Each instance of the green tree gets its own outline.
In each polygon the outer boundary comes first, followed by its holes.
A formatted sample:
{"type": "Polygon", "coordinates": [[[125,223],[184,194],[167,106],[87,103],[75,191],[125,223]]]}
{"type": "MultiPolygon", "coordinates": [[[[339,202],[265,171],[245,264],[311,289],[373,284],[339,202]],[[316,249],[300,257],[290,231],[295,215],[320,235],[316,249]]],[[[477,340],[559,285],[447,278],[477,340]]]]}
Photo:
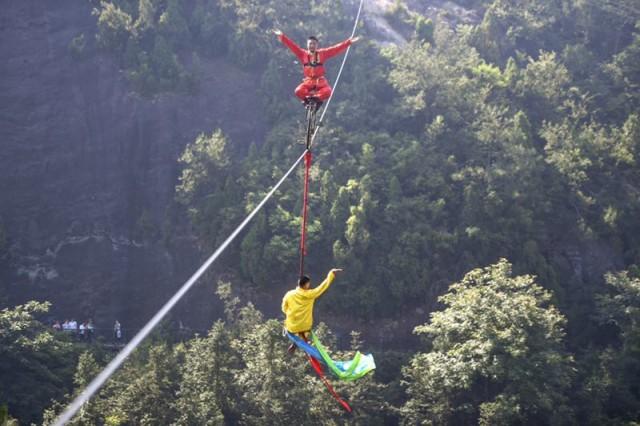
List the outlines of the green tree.
{"type": "Polygon", "coordinates": [[[580,222],[582,231],[586,236],[615,238],[622,246],[629,262],[633,263],[637,261],[639,253],[634,242],[629,237],[637,231],[637,224],[630,218],[638,213],[640,207],[632,189],[640,180],[637,169],[639,150],[640,121],[636,115],[630,115],[622,128],[615,126],[607,127],[595,122],[580,124],[580,118],[568,118],[557,124],[545,124],[540,133],[546,141],[546,161],[562,175],[565,184],[570,188],[571,201],[580,222]]]}
{"type": "Polygon", "coordinates": [[[205,243],[215,245],[222,238],[227,236],[225,232],[241,210],[239,204],[238,193],[242,190],[234,183],[234,177],[228,173],[232,166],[227,139],[223,134],[219,129],[208,135],[200,134],[193,143],[187,145],[179,160],[184,165],[176,190],[176,198],[178,202],[186,207],[199,235],[205,243]]]}
{"type": "Polygon", "coordinates": [[[32,301],[11,309],[7,308],[0,311],[0,380],[0,406],[6,405],[10,414],[22,423],[39,422],[42,418],[42,412],[52,399],[60,398],[70,386],[76,356],[72,344],[61,336],[55,335],[51,329],[40,322],[37,318],[47,312],[50,306],[48,302],[32,301]]]}
{"type": "Polygon", "coordinates": [[[158,87],[151,86],[151,89],[155,91],[159,90],[162,91],[170,89],[177,86],[184,77],[183,67],[179,61],[176,54],[173,50],[169,41],[163,36],[159,34],[155,37],[153,49],[150,56],[153,76],[157,83],[158,87]]]}
{"type": "MultiPolygon", "coordinates": [[[[558,111],[570,93],[567,89],[570,81],[570,76],[565,66],[559,62],[554,52],[546,52],[540,51],[537,59],[529,57],[528,62],[525,68],[521,70],[520,77],[516,84],[515,92],[518,97],[522,98],[527,110],[535,112],[536,118],[540,116],[539,113],[545,111],[553,113],[558,111]]],[[[540,121],[535,118],[534,123],[540,121]]]]}
{"type": "Polygon", "coordinates": [[[135,24],[136,31],[139,33],[144,33],[144,32],[153,30],[156,26],[157,22],[157,16],[158,10],[160,5],[158,0],[139,0],[138,7],[138,15],[135,24]]]}
{"type": "Polygon", "coordinates": [[[181,353],[165,343],[152,345],[141,358],[134,360],[138,365],[125,370],[118,376],[116,385],[119,389],[114,394],[114,410],[124,414],[127,423],[151,425],[156,424],[169,424],[175,420],[177,414],[174,408],[175,398],[179,384],[179,375],[178,364],[181,353]]]}
{"type": "Polygon", "coordinates": [[[513,276],[510,263],[503,259],[494,265],[467,273],[461,281],[451,285],[448,293],[438,299],[446,308],[432,314],[429,323],[416,327],[414,331],[428,339],[430,351],[415,355],[403,373],[408,383],[409,400],[402,408],[403,419],[408,424],[420,423],[429,424],[463,423],[498,424],[555,424],[570,421],[571,416],[566,393],[570,386],[572,374],[571,357],[564,348],[564,332],[565,318],[550,302],[551,294],[540,287],[531,276],[513,276]]]}
{"type": "Polygon", "coordinates": [[[184,166],[180,179],[180,183],[176,188],[178,200],[183,203],[187,203],[214,191],[222,186],[224,182],[223,178],[231,165],[227,139],[219,128],[210,135],[200,134],[192,144],[188,144],[179,160],[184,166]]]}
{"type": "Polygon", "coordinates": [[[610,273],[605,276],[606,283],[609,287],[609,293],[598,297],[597,318],[602,325],[613,331],[615,337],[607,347],[600,352],[584,385],[587,394],[586,417],[591,424],[631,424],[637,419],[640,412],[640,392],[637,386],[640,375],[640,279],[627,272],[610,273]]]}
{"type": "Polygon", "coordinates": [[[409,33],[412,18],[412,14],[404,3],[400,0],[396,0],[393,4],[388,7],[384,14],[384,16],[389,23],[398,31],[405,33],[409,33]]]}
{"type": "Polygon", "coordinates": [[[234,416],[235,396],[233,392],[233,375],[236,363],[235,354],[229,348],[230,339],[229,332],[220,321],[213,325],[206,337],[197,337],[187,342],[185,352],[185,360],[181,367],[181,379],[176,408],[180,414],[178,422],[184,424],[216,425],[231,421],[234,416]]]}
{"type": "Polygon", "coordinates": [[[130,36],[132,28],[132,17],[113,3],[102,0],[100,3],[100,9],[94,9],[94,14],[98,14],[98,30],[96,37],[99,46],[106,49],[110,50],[119,54],[124,50],[126,43],[130,36]]]}
{"type": "Polygon", "coordinates": [[[415,24],[415,29],[416,35],[419,40],[423,42],[433,43],[434,28],[434,24],[432,20],[428,18],[421,16],[417,16],[415,24]]]}
{"type": "Polygon", "coordinates": [[[484,14],[482,23],[477,27],[479,47],[492,61],[503,63],[518,49],[532,55],[544,46],[548,48],[557,48],[562,43],[559,35],[563,29],[563,18],[571,10],[568,4],[565,9],[561,3],[541,0],[526,1],[520,0],[494,0],[484,14]]]}
{"type": "Polygon", "coordinates": [[[214,0],[198,0],[193,10],[193,14],[190,21],[191,25],[191,31],[195,38],[202,46],[204,51],[208,52],[212,55],[219,55],[227,53],[228,35],[231,30],[231,24],[221,9],[221,2],[214,0]]]}
{"type": "Polygon", "coordinates": [[[7,407],[3,405],[4,406],[0,406],[0,423],[4,426],[17,426],[19,425],[17,421],[10,416],[9,417],[8,409],[7,407]]]}
{"type": "Polygon", "coordinates": [[[189,29],[187,21],[183,15],[181,0],[168,0],[166,7],[160,16],[158,22],[158,27],[159,31],[171,39],[179,43],[186,41],[189,37],[189,29]]]}
{"type": "MultiPolygon", "coordinates": [[[[98,424],[102,422],[104,418],[109,418],[112,420],[110,424],[120,424],[122,421],[112,421],[116,419],[122,419],[125,417],[116,415],[111,408],[106,403],[103,397],[104,393],[98,395],[84,404],[82,410],[74,417],[70,423],[74,425],[93,424],[98,424]]],[[[86,351],[80,354],[73,378],[74,387],[77,391],[84,390],[89,383],[99,374],[102,366],[97,360],[92,352],[86,351]]],[[[57,401],[44,412],[44,425],[51,425],[67,406],[62,402],[70,402],[71,398],[69,394],[60,402],[57,401]]]]}
{"type": "Polygon", "coordinates": [[[640,12],[638,12],[638,20],[636,24],[632,42],[621,51],[614,56],[612,61],[605,66],[606,72],[611,79],[613,84],[612,91],[612,100],[608,101],[610,107],[616,108],[618,105],[622,107],[622,112],[628,114],[637,112],[640,105],[640,97],[637,90],[640,86],[640,12]]]}

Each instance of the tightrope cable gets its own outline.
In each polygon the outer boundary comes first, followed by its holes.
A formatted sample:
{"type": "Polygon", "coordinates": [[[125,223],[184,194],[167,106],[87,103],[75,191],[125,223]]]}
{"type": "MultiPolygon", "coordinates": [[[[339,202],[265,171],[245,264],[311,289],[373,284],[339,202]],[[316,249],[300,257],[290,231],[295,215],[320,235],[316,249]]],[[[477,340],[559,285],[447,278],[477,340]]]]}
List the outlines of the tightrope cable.
{"type": "MultiPolygon", "coordinates": [[[[333,98],[337,87],[346,62],[350,51],[351,45],[347,49],[344,56],[335,81],[331,95],[327,101],[320,117],[318,126],[316,128],[312,137],[311,144],[315,141],[316,136],[323,122],[326,113],[331,102],[333,98]]],[[[360,0],[359,6],[350,38],[353,38],[357,29],[358,23],[359,25],[360,16],[363,6],[365,0],[360,0]]]]}
{"type": "Polygon", "coordinates": [[[236,237],[273,195],[304,158],[304,153],[295,162],[263,199],[245,219],[194,274],[182,286],[174,295],[133,338],[89,385],[81,392],[55,421],[54,426],[61,426],[70,420],[77,413],[84,403],[88,401],[136,348],[149,334],[174,306],[196,282],[236,237]]]}

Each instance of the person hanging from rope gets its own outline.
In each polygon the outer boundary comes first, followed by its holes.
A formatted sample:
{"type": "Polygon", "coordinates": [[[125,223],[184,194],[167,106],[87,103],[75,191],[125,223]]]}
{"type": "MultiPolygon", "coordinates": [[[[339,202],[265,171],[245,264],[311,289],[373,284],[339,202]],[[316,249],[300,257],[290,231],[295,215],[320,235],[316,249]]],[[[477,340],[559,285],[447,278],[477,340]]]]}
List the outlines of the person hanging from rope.
{"type": "MultiPolygon", "coordinates": [[[[313,309],[315,300],[321,296],[329,287],[333,281],[337,273],[342,272],[342,269],[331,269],[323,282],[315,288],[311,289],[311,281],[309,277],[305,275],[299,278],[297,287],[287,292],[284,297],[282,303],[282,310],[286,317],[284,324],[285,329],[292,334],[296,334],[304,340],[308,342],[313,323],[313,309]]],[[[297,345],[293,344],[288,349],[288,353],[293,353],[297,345]]]]}
{"type": "Polygon", "coordinates": [[[352,37],[332,46],[325,48],[319,48],[319,40],[314,36],[310,36],[307,41],[307,50],[303,49],[290,39],[279,29],[274,29],[273,32],[286,47],[288,47],[303,65],[303,72],[304,78],[302,82],[295,90],[295,95],[306,104],[313,100],[316,104],[316,109],[331,96],[332,89],[324,75],[325,75],[324,62],[346,50],[351,45],[358,41],[361,37],[352,37]]]}

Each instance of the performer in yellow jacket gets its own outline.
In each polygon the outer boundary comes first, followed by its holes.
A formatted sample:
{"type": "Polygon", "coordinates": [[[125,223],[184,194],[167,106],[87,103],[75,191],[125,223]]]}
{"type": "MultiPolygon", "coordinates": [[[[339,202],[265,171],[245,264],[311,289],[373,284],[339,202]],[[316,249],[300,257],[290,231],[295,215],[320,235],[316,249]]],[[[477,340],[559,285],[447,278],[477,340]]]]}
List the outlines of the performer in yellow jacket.
{"type": "MultiPolygon", "coordinates": [[[[328,274],[326,279],[317,287],[311,289],[311,281],[309,277],[304,275],[298,280],[298,286],[294,289],[287,292],[284,297],[282,303],[282,310],[286,316],[284,325],[286,330],[293,334],[297,334],[305,340],[308,340],[308,336],[313,324],[313,308],[315,300],[319,297],[329,288],[335,277],[336,273],[342,272],[342,269],[331,269],[328,274]]],[[[293,352],[296,346],[292,344],[289,348],[289,352],[293,352]]]]}

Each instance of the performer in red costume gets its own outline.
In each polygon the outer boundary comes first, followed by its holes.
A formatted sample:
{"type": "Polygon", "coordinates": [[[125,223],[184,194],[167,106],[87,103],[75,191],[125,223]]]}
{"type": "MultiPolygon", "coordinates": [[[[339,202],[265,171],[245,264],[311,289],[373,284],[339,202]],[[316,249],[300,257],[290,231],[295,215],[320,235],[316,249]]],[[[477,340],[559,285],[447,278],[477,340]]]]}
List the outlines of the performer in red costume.
{"type": "Polygon", "coordinates": [[[353,37],[330,47],[324,48],[319,48],[319,43],[317,38],[313,36],[309,37],[307,41],[307,50],[303,49],[285,35],[281,31],[276,29],[274,33],[284,45],[290,49],[303,65],[303,71],[304,77],[303,81],[295,90],[296,96],[306,103],[310,98],[315,98],[318,105],[325,101],[330,97],[332,90],[325,76],[324,62],[332,57],[337,55],[345,50],[352,44],[358,41],[360,37],[353,37]]]}

